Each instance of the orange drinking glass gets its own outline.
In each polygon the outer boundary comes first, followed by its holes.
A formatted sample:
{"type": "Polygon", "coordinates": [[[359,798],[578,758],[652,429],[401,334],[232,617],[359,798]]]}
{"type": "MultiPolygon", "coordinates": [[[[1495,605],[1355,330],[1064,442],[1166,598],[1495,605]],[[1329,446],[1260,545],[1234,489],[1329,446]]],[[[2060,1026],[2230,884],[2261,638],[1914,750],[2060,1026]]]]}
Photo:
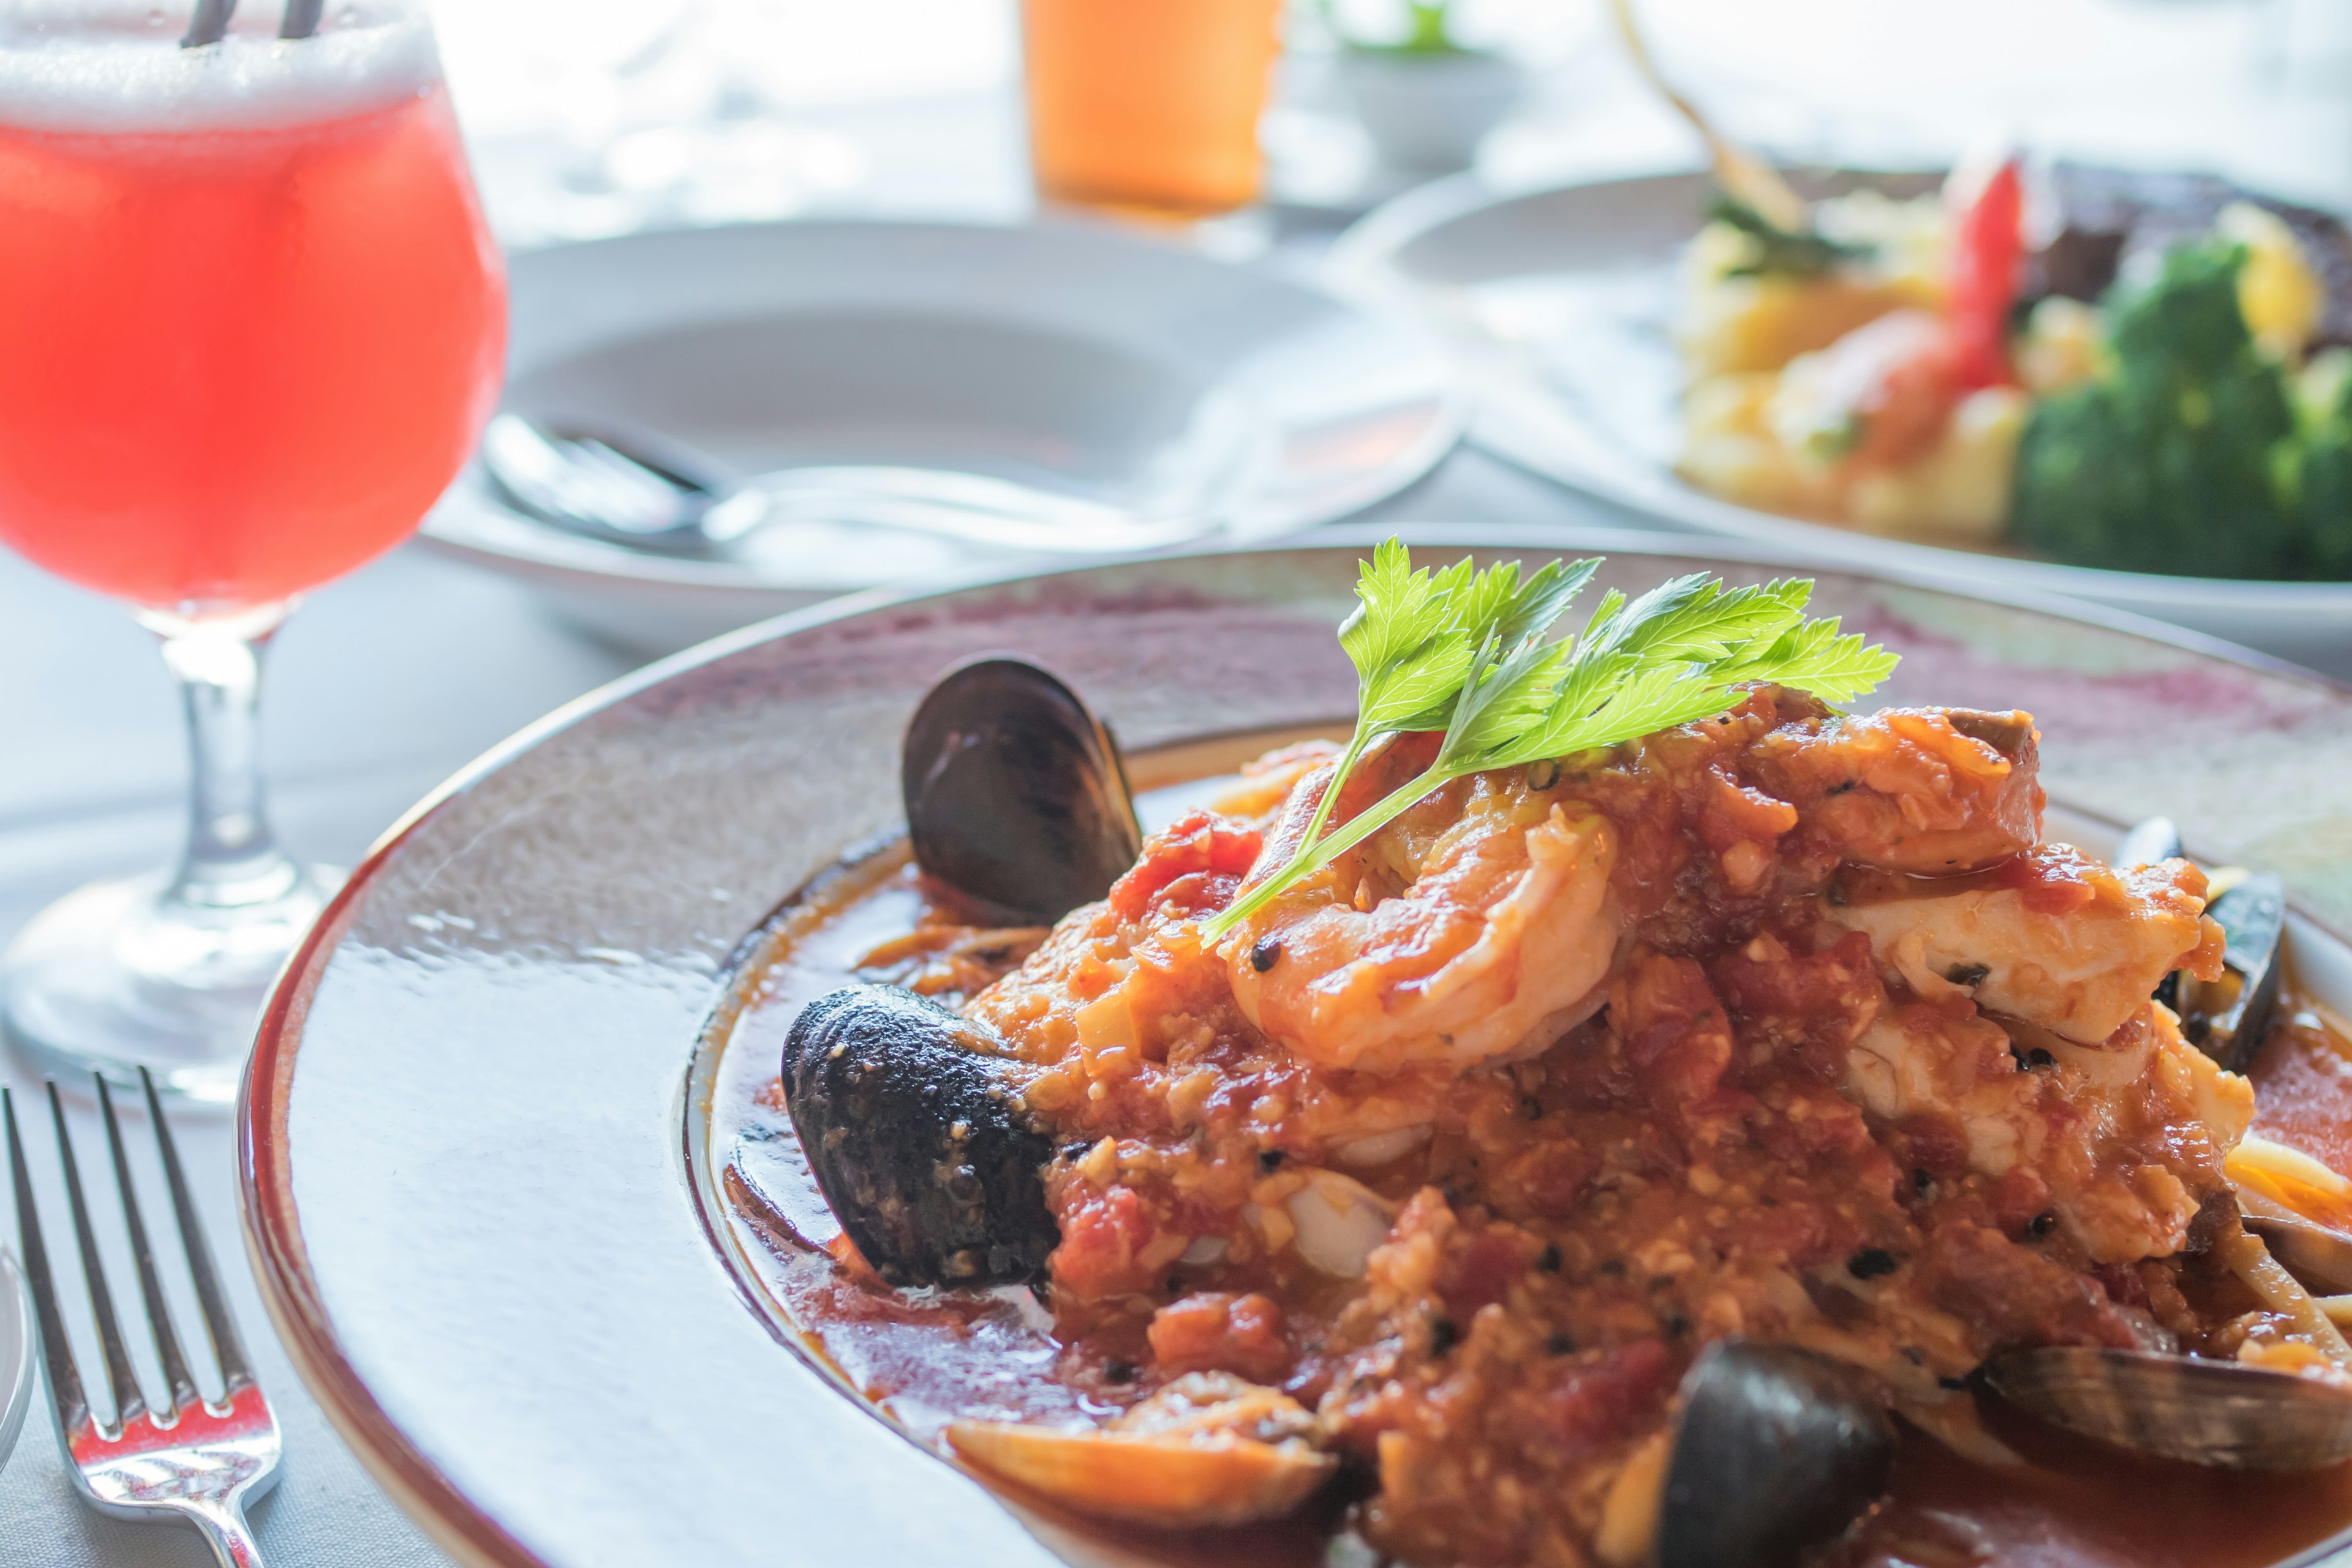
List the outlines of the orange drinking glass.
{"type": "Polygon", "coordinates": [[[1279,0],[1022,0],[1032,161],[1040,195],[1050,199],[1137,209],[1160,215],[1197,217],[1229,211],[1256,198],[1262,173],[1256,131],[1276,53],[1279,0]]]}

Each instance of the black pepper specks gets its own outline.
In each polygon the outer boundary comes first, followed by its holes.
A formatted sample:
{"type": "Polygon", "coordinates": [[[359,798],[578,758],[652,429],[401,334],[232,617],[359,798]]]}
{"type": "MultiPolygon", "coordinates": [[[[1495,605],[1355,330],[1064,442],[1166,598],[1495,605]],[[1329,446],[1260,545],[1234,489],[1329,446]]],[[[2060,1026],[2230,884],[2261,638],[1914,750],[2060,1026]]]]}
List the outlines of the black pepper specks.
{"type": "Polygon", "coordinates": [[[1563,1256],[1559,1247],[1552,1245],[1545,1247],[1536,1259],[1533,1266],[1537,1270],[1549,1273],[1559,1272],[1563,1263],[1563,1256]]]}
{"type": "Polygon", "coordinates": [[[2044,1211],[2033,1217],[2027,1226],[2027,1231],[2030,1237],[2038,1240],[2045,1238],[2054,1232],[2059,1221],[2053,1211],[2044,1211]]]}
{"type": "Polygon", "coordinates": [[[1849,1258],[1847,1267],[1850,1274],[1856,1279],[1867,1280],[1893,1273],[1898,1268],[1898,1261],[1891,1252],[1880,1247],[1866,1247],[1858,1251],[1849,1258]]]}
{"type": "Polygon", "coordinates": [[[1278,961],[1282,952],[1282,942],[1277,937],[1266,936],[1256,942],[1251,950],[1250,958],[1253,968],[1262,974],[1271,970],[1278,961]]]}

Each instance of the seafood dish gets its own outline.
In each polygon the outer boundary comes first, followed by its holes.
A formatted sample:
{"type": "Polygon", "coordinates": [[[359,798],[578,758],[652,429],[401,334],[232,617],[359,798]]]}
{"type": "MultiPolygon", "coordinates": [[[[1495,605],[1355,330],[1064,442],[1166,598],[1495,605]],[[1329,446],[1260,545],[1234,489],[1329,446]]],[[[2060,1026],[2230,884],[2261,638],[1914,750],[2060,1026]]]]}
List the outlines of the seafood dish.
{"type": "Polygon", "coordinates": [[[1568,615],[1597,563],[1418,568],[1393,540],[1368,559],[1341,642],[1360,678],[1353,731],[1255,738],[1153,791],[1080,694],[1033,663],[984,657],[945,672],[906,731],[904,837],[850,847],[747,942],[709,1032],[726,1052],[710,1116],[728,1200],[766,1243],[761,1274],[808,1357],[908,1433],[1055,1529],[1101,1532],[1132,1560],[1629,1568],[1995,1563],[2271,1565],[2352,1525],[2352,1038],[2289,974],[2277,879],[2191,861],[2160,820],[2135,829],[2108,864],[2050,835],[2030,713],[1866,703],[1895,659],[1805,608],[1811,584],[1679,578],[1568,615]]]}
{"type": "Polygon", "coordinates": [[[1954,174],[1941,193],[1897,201],[1869,188],[1805,205],[1785,225],[1726,196],[1684,254],[1676,342],[1686,375],[1677,473],[1702,489],[1753,508],[1935,543],[2013,551],[2079,566],[2231,578],[2352,580],[2352,234],[2333,216],[2247,192],[2214,176],[2139,174],[2062,163],[2037,170],[2014,160],[1954,174]]]}

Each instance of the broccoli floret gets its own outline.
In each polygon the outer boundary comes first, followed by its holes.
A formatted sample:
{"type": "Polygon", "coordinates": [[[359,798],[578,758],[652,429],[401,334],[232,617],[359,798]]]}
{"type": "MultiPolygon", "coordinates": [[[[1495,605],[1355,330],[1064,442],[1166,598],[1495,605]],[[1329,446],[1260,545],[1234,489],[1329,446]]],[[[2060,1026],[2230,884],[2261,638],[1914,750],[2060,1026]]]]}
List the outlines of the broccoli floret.
{"type": "Polygon", "coordinates": [[[2306,528],[2307,575],[2325,580],[2352,580],[2352,374],[2338,351],[2334,363],[2315,363],[2315,376],[2306,374],[2302,449],[2294,478],[2306,528]]]}
{"type": "Polygon", "coordinates": [[[2153,283],[2137,290],[2120,285],[2105,302],[2113,328],[2113,369],[2099,381],[2036,404],[2021,443],[2011,524],[2015,537],[2054,559],[2083,565],[2193,575],[2270,578],[2304,575],[2309,567],[2295,464],[2297,424],[2284,375],[2257,352],[2240,309],[2235,283],[2246,253],[2235,244],[2204,240],[2174,247],[2153,283]]]}

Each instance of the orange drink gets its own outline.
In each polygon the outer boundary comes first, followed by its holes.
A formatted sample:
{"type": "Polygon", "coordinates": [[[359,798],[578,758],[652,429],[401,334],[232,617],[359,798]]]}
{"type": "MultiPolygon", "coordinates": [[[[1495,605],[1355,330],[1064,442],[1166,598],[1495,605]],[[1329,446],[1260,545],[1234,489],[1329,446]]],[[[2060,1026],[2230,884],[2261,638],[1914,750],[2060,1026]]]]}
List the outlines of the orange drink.
{"type": "Polygon", "coordinates": [[[1129,207],[1185,216],[1212,215],[1245,205],[1257,196],[1262,168],[1256,132],[1277,49],[1278,0],[1022,0],[1032,161],[1040,195],[1050,199],[1129,207]]]}

